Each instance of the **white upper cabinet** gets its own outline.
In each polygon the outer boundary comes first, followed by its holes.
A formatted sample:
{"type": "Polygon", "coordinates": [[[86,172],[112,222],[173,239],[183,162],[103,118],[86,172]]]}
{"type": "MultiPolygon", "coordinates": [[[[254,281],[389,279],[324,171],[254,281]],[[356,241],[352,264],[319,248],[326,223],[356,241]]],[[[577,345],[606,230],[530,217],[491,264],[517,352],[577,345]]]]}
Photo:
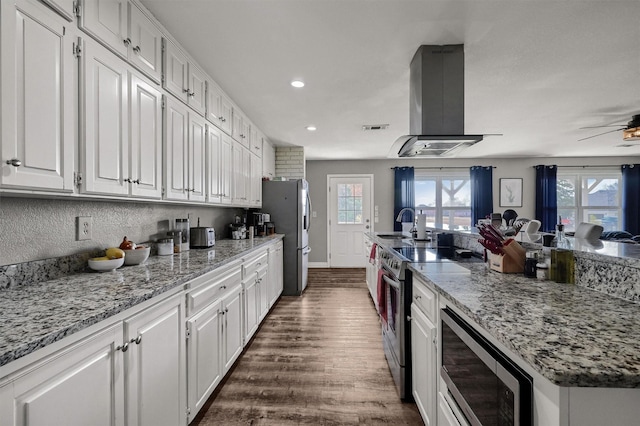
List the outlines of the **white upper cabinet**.
{"type": "Polygon", "coordinates": [[[80,17],[79,26],[89,34],[106,45],[111,49],[125,58],[127,57],[129,44],[128,39],[128,0],[83,0],[81,8],[79,12],[80,17]]]}
{"type": "Polygon", "coordinates": [[[153,198],[162,198],[162,93],[151,84],[135,74],[130,73],[130,171],[128,180],[131,195],[138,197],[153,198]]]}
{"type": "Polygon", "coordinates": [[[201,117],[190,112],[189,116],[189,199],[192,201],[205,201],[206,195],[206,127],[205,120],[201,117]]]}
{"type": "Polygon", "coordinates": [[[129,178],[129,124],[128,97],[128,68],[126,63],[92,40],[88,39],[84,42],[83,57],[83,110],[81,152],[80,160],[82,176],[81,192],[97,194],[129,195],[129,184],[124,180],[129,178]]]}
{"type": "Polygon", "coordinates": [[[160,31],[150,19],[146,16],[134,5],[125,0],[85,0],[80,11],[80,27],[85,31],[116,53],[122,56],[157,83],[161,81],[161,46],[162,35],[160,31]]]}
{"type": "Polygon", "coordinates": [[[250,131],[250,140],[251,144],[250,148],[251,152],[261,158],[262,156],[263,136],[261,132],[256,127],[252,125],[250,131]]]}
{"type": "Polygon", "coordinates": [[[170,97],[166,97],[164,130],[165,136],[165,198],[172,200],[192,201],[203,202],[206,197],[205,173],[206,155],[205,120],[192,112],[184,105],[170,97]]]}
{"type": "Polygon", "coordinates": [[[162,75],[162,35],[160,31],[151,20],[144,15],[136,6],[131,3],[129,3],[129,43],[128,58],[130,62],[140,70],[146,74],[156,83],[160,83],[162,75]]]}
{"type": "Polygon", "coordinates": [[[206,75],[193,63],[189,59],[186,54],[170,41],[163,38],[164,48],[164,74],[163,85],[165,89],[199,113],[204,116],[205,112],[206,98],[206,75]]]}
{"type": "Polygon", "coordinates": [[[234,108],[233,113],[233,118],[232,137],[239,142],[244,146],[249,149],[251,145],[250,139],[251,127],[249,120],[244,116],[240,110],[234,108]]]}
{"type": "Polygon", "coordinates": [[[15,2],[1,2],[1,45],[2,105],[1,115],[2,125],[0,183],[3,188],[19,188],[63,192],[73,192],[74,153],[76,141],[76,123],[74,119],[77,106],[77,63],[73,53],[74,39],[68,35],[67,22],[37,2],[28,0],[19,0],[15,2]]]}
{"type": "Polygon", "coordinates": [[[208,82],[207,90],[206,117],[207,120],[215,125],[223,131],[230,135],[232,134],[232,127],[233,121],[232,114],[233,110],[232,103],[220,88],[212,82],[208,82]]]}
{"type": "Polygon", "coordinates": [[[75,6],[76,0],[42,0],[42,1],[64,17],[68,21],[74,21],[76,13],[75,10],[75,6]]]}
{"type": "Polygon", "coordinates": [[[263,167],[262,176],[269,178],[275,178],[275,149],[268,140],[264,139],[263,142],[263,150],[262,163],[263,167]]]}
{"type": "Polygon", "coordinates": [[[232,202],[233,174],[232,153],[234,141],[227,135],[223,133],[222,138],[220,156],[220,177],[221,199],[221,204],[231,204],[232,202]]]}

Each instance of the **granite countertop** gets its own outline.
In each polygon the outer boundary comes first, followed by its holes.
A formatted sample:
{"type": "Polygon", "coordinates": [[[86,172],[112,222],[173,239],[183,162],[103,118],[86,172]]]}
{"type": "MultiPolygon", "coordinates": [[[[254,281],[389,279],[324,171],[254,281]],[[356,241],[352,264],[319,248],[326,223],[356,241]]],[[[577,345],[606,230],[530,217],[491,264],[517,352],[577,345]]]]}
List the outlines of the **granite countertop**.
{"type": "Polygon", "coordinates": [[[579,286],[527,278],[520,274],[503,274],[488,269],[484,263],[464,263],[460,265],[470,270],[469,274],[430,273],[410,266],[411,270],[433,283],[441,296],[464,313],[500,342],[519,356],[535,370],[555,384],[561,386],[636,388],[640,387],[640,305],[579,286]]]}
{"type": "Polygon", "coordinates": [[[144,264],[133,266],[124,266],[111,272],[98,272],[90,271],[73,274],[60,278],[27,285],[20,285],[0,290],[0,305],[2,309],[0,316],[0,367],[65,337],[108,318],[149,299],[176,288],[204,274],[242,257],[252,250],[265,246],[281,239],[282,235],[242,240],[218,240],[211,249],[196,249],[168,256],[152,256],[144,264]]]}

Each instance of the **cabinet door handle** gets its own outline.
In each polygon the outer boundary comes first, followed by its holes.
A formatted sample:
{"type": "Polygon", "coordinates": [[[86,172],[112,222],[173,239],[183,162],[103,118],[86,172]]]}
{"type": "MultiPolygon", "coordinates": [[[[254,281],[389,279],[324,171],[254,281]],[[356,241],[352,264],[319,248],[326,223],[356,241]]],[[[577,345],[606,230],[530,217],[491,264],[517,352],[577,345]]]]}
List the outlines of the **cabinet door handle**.
{"type": "Polygon", "coordinates": [[[123,40],[123,42],[125,46],[129,46],[131,43],[131,39],[129,38],[127,38],[123,40]]]}
{"type": "Polygon", "coordinates": [[[417,300],[417,301],[421,299],[421,296],[417,295],[415,296],[415,300],[417,300]]]}
{"type": "Polygon", "coordinates": [[[226,313],[228,313],[228,307],[226,307],[224,311],[226,313]]]}
{"type": "Polygon", "coordinates": [[[122,352],[126,352],[127,351],[129,346],[129,342],[125,342],[123,345],[119,346],[116,347],[116,350],[122,350],[122,352]]]}
{"type": "Polygon", "coordinates": [[[195,96],[195,92],[188,92],[188,96],[190,97],[194,97],[195,96]]]}
{"type": "Polygon", "coordinates": [[[132,50],[137,54],[139,54],[141,49],[140,48],[139,46],[134,46],[132,50]]]}
{"type": "Polygon", "coordinates": [[[10,160],[8,160],[7,159],[6,164],[11,165],[15,167],[17,167],[21,166],[22,163],[21,160],[17,159],[18,158],[14,158],[10,160]]]}
{"type": "Polygon", "coordinates": [[[142,337],[143,336],[139,335],[135,338],[131,338],[130,343],[135,343],[139,345],[141,343],[142,337]]]}

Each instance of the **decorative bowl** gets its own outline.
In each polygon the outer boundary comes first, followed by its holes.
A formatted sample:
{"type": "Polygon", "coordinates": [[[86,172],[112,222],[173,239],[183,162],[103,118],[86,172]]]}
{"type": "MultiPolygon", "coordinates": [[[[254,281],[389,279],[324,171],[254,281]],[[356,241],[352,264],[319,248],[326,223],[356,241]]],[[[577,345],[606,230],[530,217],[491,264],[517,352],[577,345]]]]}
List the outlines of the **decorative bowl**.
{"type": "Polygon", "coordinates": [[[115,258],[117,259],[101,260],[97,260],[89,259],[88,264],[90,268],[96,271],[111,271],[116,269],[120,267],[124,264],[125,258],[115,258]]]}
{"type": "Polygon", "coordinates": [[[150,247],[143,247],[145,248],[140,248],[128,250],[124,250],[125,253],[124,262],[125,265],[136,265],[140,264],[144,262],[148,259],[150,252],[150,247]]]}

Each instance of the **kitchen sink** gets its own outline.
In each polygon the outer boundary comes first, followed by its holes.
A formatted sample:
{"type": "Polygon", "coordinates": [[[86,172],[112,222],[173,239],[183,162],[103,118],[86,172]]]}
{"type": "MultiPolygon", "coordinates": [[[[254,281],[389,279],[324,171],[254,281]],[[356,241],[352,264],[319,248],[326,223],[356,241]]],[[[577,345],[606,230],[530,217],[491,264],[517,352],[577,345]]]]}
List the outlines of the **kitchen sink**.
{"type": "Polygon", "coordinates": [[[409,239],[412,237],[402,234],[398,234],[377,234],[376,237],[384,239],[409,239]]]}

